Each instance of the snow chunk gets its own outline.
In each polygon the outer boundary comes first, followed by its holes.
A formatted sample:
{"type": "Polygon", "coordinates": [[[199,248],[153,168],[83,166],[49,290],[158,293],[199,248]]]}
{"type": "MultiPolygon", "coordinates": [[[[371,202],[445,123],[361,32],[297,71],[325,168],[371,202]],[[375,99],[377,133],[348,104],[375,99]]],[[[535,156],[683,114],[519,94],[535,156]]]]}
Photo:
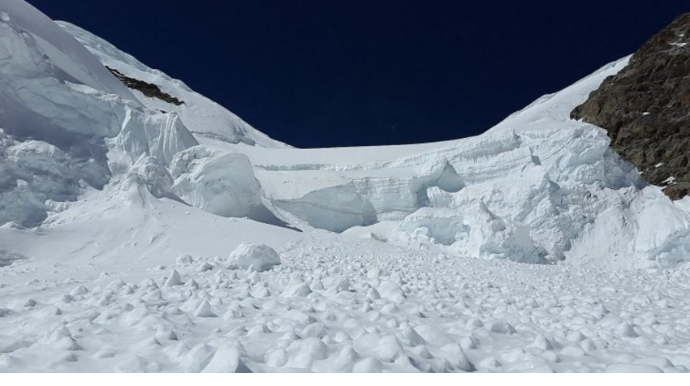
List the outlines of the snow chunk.
{"type": "Polygon", "coordinates": [[[447,362],[454,368],[468,372],[476,370],[472,364],[465,355],[460,345],[451,343],[444,346],[440,349],[442,354],[447,362]]]}
{"type": "Polygon", "coordinates": [[[377,359],[383,362],[394,362],[398,358],[403,355],[404,355],[404,351],[400,342],[395,336],[390,336],[385,336],[380,339],[374,350],[374,353],[377,359]]]}
{"type": "Polygon", "coordinates": [[[616,328],[616,333],[622,337],[630,338],[634,338],[638,336],[633,327],[630,323],[626,322],[621,322],[616,328]]]}
{"type": "Polygon", "coordinates": [[[277,252],[267,245],[261,244],[242,243],[230,254],[229,259],[231,263],[235,266],[246,269],[252,268],[254,270],[260,272],[271,269],[273,266],[281,264],[280,258],[277,252]]]}
{"type": "Polygon", "coordinates": [[[166,281],[164,284],[164,287],[172,287],[180,285],[184,284],[183,283],[181,279],[180,275],[177,270],[173,270],[170,276],[166,281]]]}
{"type": "Polygon", "coordinates": [[[180,364],[184,371],[190,373],[199,373],[208,365],[216,353],[212,346],[202,343],[200,343],[193,347],[184,357],[180,364]]]}
{"type": "Polygon", "coordinates": [[[285,297],[305,297],[311,293],[312,291],[307,283],[295,283],[289,285],[285,290],[282,295],[285,297]]]}
{"type": "Polygon", "coordinates": [[[382,298],[389,300],[395,303],[401,303],[405,300],[405,296],[403,292],[399,286],[393,281],[388,280],[381,283],[378,290],[382,298]]]}
{"type": "Polygon", "coordinates": [[[208,364],[206,365],[202,371],[204,373],[236,373],[240,363],[240,354],[238,349],[234,344],[231,343],[225,344],[218,349],[208,364]]]}
{"type": "Polygon", "coordinates": [[[211,307],[208,301],[207,300],[203,300],[202,302],[197,308],[194,313],[195,316],[200,317],[216,317],[217,315],[212,312],[211,307]]]}

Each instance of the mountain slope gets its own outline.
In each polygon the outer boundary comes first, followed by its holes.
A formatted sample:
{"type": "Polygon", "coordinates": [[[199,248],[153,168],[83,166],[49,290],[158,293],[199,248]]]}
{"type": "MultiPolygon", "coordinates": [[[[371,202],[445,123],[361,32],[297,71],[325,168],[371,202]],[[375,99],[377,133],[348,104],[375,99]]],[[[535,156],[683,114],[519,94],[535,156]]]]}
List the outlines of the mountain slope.
{"type": "MultiPolygon", "coordinates": [[[[565,260],[570,263],[639,267],[676,264],[686,258],[690,219],[682,204],[676,205],[658,195],[658,188],[645,186],[635,170],[611,151],[604,130],[569,119],[568,113],[607,77],[627,66],[628,58],[620,60],[556,94],[542,98],[480,136],[442,143],[384,147],[310,150],[291,149],[266,137],[226,110],[164,74],[151,69],[96,36],[64,22],[60,26],[85,45],[101,62],[124,76],[159,87],[161,91],[185,103],[174,104],[133,91],[146,106],[144,108],[69,84],[56,87],[71,97],[85,98],[76,111],[100,111],[90,119],[108,122],[100,140],[84,142],[83,135],[96,125],[78,116],[59,127],[74,137],[43,138],[50,130],[31,125],[40,132],[30,138],[48,143],[48,150],[33,150],[44,145],[22,142],[15,125],[6,125],[8,154],[21,154],[9,160],[51,152],[51,145],[73,157],[57,172],[46,173],[43,161],[33,168],[52,177],[37,184],[22,162],[14,162],[6,201],[20,204],[6,205],[4,220],[29,225],[40,224],[48,214],[71,207],[50,203],[75,201],[84,190],[79,181],[85,181],[89,188],[103,189],[106,184],[144,189],[155,197],[165,197],[226,217],[247,217],[271,224],[290,223],[305,230],[317,228],[387,241],[416,248],[428,248],[461,256],[507,259],[521,262],[546,263],[565,260]],[[666,213],[675,220],[661,227],[653,214],[666,213]],[[58,196],[51,187],[58,181],[63,185],[58,196]],[[88,169],[78,162],[89,162],[88,169]]],[[[37,109],[60,110],[55,98],[37,103],[37,109]]],[[[22,79],[21,74],[13,74],[9,79],[22,79]]],[[[53,151],[53,159],[66,157],[53,151]]],[[[45,79],[55,79],[49,72],[45,79]]],[[[33,119],[29,113],[22,120],[33,119]]]]}
{"type": "MultiPolygon", "coordinates": [[[[20,35],[28,44],[35,45],[50,59],[50,63],[54,66],[53,75],[59,80],[68,80],[72,79],[99,90],[114,94],[138,104],[137,100],[130,91],[102,66],[96,58],[89,54],[85,47],[59,28],[46,16],[24,1],[2,0],[0,4],[4,28],[11,26],[12,31],[5,29],[2,36],[20,35]]],[[[15,49],[6,51],[3,56],[5,59],[19,47],[14,46],[15,49]]]]}
{"type": "MultiPolygon", "coordinates": [[[[186,125],[198,128],[197,135],[271,146],[286,146],[268,138],[216,104],[181,86],[176,91],[188,101],[174,111],[159,109],[156,101],[140,96],[143,104],[83,46],[44,15],[22,1],[9,1],[0,4],[5,15],[1,24],[6,38],[1,42],[3,51],[0,99],[0,149],[4,155],[0,161],[3,176],[0,180],[0,224],[13,223],[23,226],[35,226],[44,222],[49,214],[64,209],[64,203],[75,201],[89,189],[102,189],[108,184],[115,185],[134,181],[156,197],[167,197],[183,202],[180,193],[194,203],[195,192],[187,192],[184,181],[197,163],[193,157],[204,158],[203,151],[192,152],[192,159],[182,159],[175,163],[176,177],[181,180],[177,186],[170,175],[172,159],[182,151],[199,144],[186,125]]],[[[210,187],[213,192],[229,186],[241,186],[237,179],[248,179],[249,187],[227,194],[224,203],[234,205],[231,209],[223,208],[222,215],[247,216],[273,223],[281,223],[263,206],[259,185],[251,182],[254,173],[245,158],[239,157],[237,164],[246,170],[236,174],[236,182],[213,183],[210,187]]],[[[133,66],[117,63],[125,73],[136,66],[144,68],[133,59],[133,66]]],[[[176,82],[164,77],[171,84],[176,82]]]]}
{"type": "MultiPolygon", "coordinates": [[[[59,27],[23,1],[0,0],[0,137],[0,371],[165,371],[210,372],[369,371],[424,372],[607,371],[686,372],[690,369],[687,286],[690,239],[690,200],[670,201],[657,186],[646,185],[635,168],[612,151],[605,130],[569,118],[569,113],[608,77],[626,68],[629,58],[616,61],[566,89],[541,98],[478,137],[418,145],[301,150],[270,139],[223,108],[159,71],[153,70],[94,35],[64,22],[58,25],[89,50],[74,49],[75,40],[56,33],[48,47],[34,37],[59,27]],[[267,244],[253,251],[277,250],[281,263],[266,271],[256,262],[226,257],[241,243],[267,244]],[[185,103],[175,104],[107,83],[116,79],[104,66],[185,103]]],[[[237,253],[253,249],[243,244],[237,253]]]]}
{"type": "MultiPolygon", "coordinates": [[[[51,202],[75,201],[85,188],[103,189],[106,184],[142,187],[155,197],[167,197],[225,217],[245,216],[271,224],[289,222],[304,229],[316,228],[371,237],[411,246],[421,246],[463,256],[508,259],[522,262],[543,263],[559,261],[632,267],[674,264],[684,259],[690,218],[683,208],[659,197],[655,187],[646,187],[634,169],[611,151],[604,131],[591,125],[570,120],[567,114],[608,76],[617,73],[629,63],[627,58],[608,66],[563,91],[541,99],[477,137],[442,143],[385,147],[309,150],[291,149],[266,137],[226,110],[164,74],[151,69],[101,39],[77,27],[62,22],[61,27],[85,45],[101,62],[124,76],[151,84],[184,103],[173,104],[135,92],[146,106],[141,107],[100,90],[55,81],[55,75],[31,57],[12,57],[23,68],[33,68],[46,79],[34,93],[52,93],[51,99],[5,99],[13,114],[22,114],[21,122],[7,121],[3,128],[8,136],[5,145],[11,171],[4,195],[6,201],[3,222],[14,221],[24,225],[39,225],[53,211],[51,202]],[[660,228],[650,212],[665,212],[677,220],[660,228]],[[52,118],[50,113],[67,108],[79,113],[72,118],[52,118]],[[31,178],[37,172],[50,178],[31,178]]],[[[8,72],[8,83],[24,81],[28,75],[8,72]]],[[[37,59],[44,53],[40,46],[26,45],[37,59]]]]}
{"type": "Polygon", "coordinates": [[[660,195],[658,187],[646,186],[634,168],[619,158],[610,148],[606,133],[595,126],[571,120],[568,113],[608,76],[621,70],[628,63],[626,58],[613,63],[558,93],[544,97],[477,137],[439,143],[385,147],[326,149],[268,149],[221,143],[208,143],[221,151],[245,153],[254,165],[265,194],[278,208],[288,212],[314,227],[337,231],[352,227],[345,233],[474,257],[503,258],[526,262],[545,262],[563,260],[576,264],[613,265],[619,267],[639,267],[675,264],[686,257],[689,218],[681,204],[674,204],[660,195]],[[660,223],[654,212],[667,213],[677,221],[660,223]]]}
{"type": "Polygon", "coordinates": [[[185,103],[181,105],[176,105],[153,98],[149,98],[137,91],[133,91],[150,110],[161,110],[176,113],[196,137],[202,142],[205,137],[234,143],[240,142],[252,145],[256,144],[263,147],[286,147],[287,145],[272,139],[255,129],[235,115],[216,103],[193,91],[180,80],[173,79],[160,71],[149,68],[130,55],[121,51],[106,41],[78,27],[66,22],[56,22],[60,27],[80,42],[106,66],[134,79],[155,85],[185,103]]]}
{"type": "Polygon", "coordinates": [[[619,73],[606,79],[590,96],[587,101],[573,110],[572,117],[597,125],[606,129],[615,150],[625,159],[638,167],[643,173],[643,177],[652,184],[666,186],[664,192],[673,199],[682,198],[690,192],[690,175],[688,154],[690,118],[690,12],[679,17],[648,41],[631,57],[629,66],[619,73]]]}

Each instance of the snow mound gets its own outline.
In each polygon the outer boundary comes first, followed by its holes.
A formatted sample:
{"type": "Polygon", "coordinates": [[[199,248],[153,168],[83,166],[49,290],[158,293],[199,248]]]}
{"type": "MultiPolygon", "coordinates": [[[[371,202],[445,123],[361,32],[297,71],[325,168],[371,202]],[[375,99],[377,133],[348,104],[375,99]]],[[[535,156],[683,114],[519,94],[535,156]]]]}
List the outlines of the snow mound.
{"type": "Polygon", "coordinates": [[[277,265],[281,264],[280,256],[278,254],[273,248],[263,244],[242,243],[230,254],[229,259],[232,265],[237,267],[254,270],[260,272],[268,270],[277,265]]]}
{"type": "Polygon", "coordinates": [[[274,214],[267,209],[262,200],[263,193],[260,185],[254,174],[254,168],[244,154],[216,152],[204,146],[196,146],[176,154],[171,165],[171,172],[174,183],[172,190],[189,204],[214,214],[226,217],[247,217],[255,220],[278,225],[282,223],[274,214]]]}

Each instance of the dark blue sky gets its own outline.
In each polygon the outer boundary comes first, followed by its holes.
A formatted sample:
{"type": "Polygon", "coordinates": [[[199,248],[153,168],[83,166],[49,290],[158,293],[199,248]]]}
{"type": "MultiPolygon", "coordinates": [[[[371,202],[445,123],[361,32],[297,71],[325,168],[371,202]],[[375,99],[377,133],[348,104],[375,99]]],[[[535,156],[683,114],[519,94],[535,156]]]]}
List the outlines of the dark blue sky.
{"type": "Polygon", "coordinates": [[[187,83],[192,88],[218,102],[270,136],[299,147],[393,144],[438,141],[478,134],[545,93],[556,92],[607,63],[635,51],[637,47],[681,13],[690,11],[688,0],[680,1],[535,1],[309,1],[259,0],[225,1],[119,0],[115,1],[53,0],[28,0],[52,18],[70,21],[100,36],[149,65],[187,83]]]}

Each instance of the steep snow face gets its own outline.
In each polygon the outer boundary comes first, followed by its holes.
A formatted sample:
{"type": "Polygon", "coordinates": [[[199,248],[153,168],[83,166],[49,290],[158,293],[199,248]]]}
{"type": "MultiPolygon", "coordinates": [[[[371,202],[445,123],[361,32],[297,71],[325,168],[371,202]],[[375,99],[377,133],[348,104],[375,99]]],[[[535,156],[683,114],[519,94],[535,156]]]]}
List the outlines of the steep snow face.
{"type": "MultiPolygon", "coordinates": [[[[21,1],[1,1],[0,8],[3,14],[0,23],[0,168],[0,224],[13,223],[23,226],[35,226],[44,222],[50,214],[65,209],[64,203],[77,201],[86,189],[122,184],[122,189],[113,189],[126,197],[141,187],[155,197],[184,201],[223,216],[244,216],[277,224],[281,223],[263,206],[260,187],[253,175],[253,169],[244,156],[236,155],[245,162],[224,162],[233,157],[222,154],[214,161],[193,169],[183,169],[179,161],[175,163],[175,181],[171,173],[171,162],[182,159],[186,149],[200,145],[183,121],[183,116],[190,117],[193,124],[201,126],[213,120],[211,127],[221,131],[224,122],[215,116],[218,109],[232,119],[231,114],[189,91],[190,108],[166,112],[151,106],[145,106],[88,51],[70,35],[38,11],[21,1]],[[210,181],[224,171],[230,171],[224,183],[216,184],[210,181]]],[[[245,135],[244,128],[228,123],[229,137],[239,132],[244,143],[256,143],[245,135]]],[[[247,126],[261,139],[272,145],[271,140],[247,126]]],[[[200,148],[195,154],[205,153],[200,148]]]]}
{"type": "Polygon", "coordinates": [[[4,49],[1,56],[6,59],[16,53],[27,54],[21,45],[6,46],[19,35],[25,40],[27,45],[35,45],[49,58],[50,64],[54,67],[52,75],[59,81],[69,80],[79,82],[96,89],[117,95],[134,103],[139,104],[133,94],[106,69],[101,65],[99,61],[71,36],[56,25],[52,20],[23,0],[0,0],[0,10],[4,16],[0,22],[3,24],[4,49]]]}
{"type": "Polygon", "coordinates": [[[103,64],[118,71],[126,76],[158,86],[161,90],[184,102],[182,105],[176,105],[154,98],[145,97],[140,91],[133,91],[142,102],[150,109],[177,113],[186,126],[197,138],[201,142],[218,140],[233,143],[242,143],[267,147],[287,147],[287,145],[272,139],[254,128],[232,113],[216,103],[192,90],[180,80],[174,79],[158,70],[151,69],[130,55],[121,51],[108,42],[78,27],[66,22],[56,22],[60,27],[79,41],[103,64]]]}
{"type": "Polygon", "coordinates": [[[38,11],[22,1],[1,1],[0,5],[3,15],[0,22],[0,127],[0,168],[4,172],[0,182],[0,225],[11,221],[26,225],[37,225],[46,217],[50,201],[71,201],[76,199],[83,184],[101,188],[109,181],[110,173],[106,159],[107,147],[104,139],[115,137],[119,132],[127,109],[140,109],[140,104],[98,61],[75,40],[38,11]]]}

